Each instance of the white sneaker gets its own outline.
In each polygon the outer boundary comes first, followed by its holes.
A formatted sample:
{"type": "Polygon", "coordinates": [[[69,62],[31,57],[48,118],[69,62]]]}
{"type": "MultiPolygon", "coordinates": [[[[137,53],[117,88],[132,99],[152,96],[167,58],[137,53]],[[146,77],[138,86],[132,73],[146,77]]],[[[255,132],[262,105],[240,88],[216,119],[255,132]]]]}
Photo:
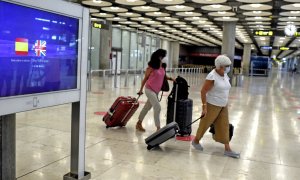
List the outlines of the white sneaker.
{"type": "Polygon", "coordinates": [[[234,158],[240,158],[240,153],[237,153],[233,151],[225,151],[224,154],[226,156],[234,158]]]}

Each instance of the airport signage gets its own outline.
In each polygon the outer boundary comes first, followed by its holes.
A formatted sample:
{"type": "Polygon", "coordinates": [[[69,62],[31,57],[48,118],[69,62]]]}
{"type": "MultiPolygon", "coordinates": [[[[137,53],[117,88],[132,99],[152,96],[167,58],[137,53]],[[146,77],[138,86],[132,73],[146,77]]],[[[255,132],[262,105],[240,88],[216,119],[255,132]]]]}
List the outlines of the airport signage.
{"type": "Polygon", "coordinates": [[[283,51],[290,50],[299,50],[299,48],[297,47],[287,47],[281,46],[283,47],[277,46],[273,46],[275,47],[269,46],[260,46],[260,49],[263,50],[279,50],[283,51]]]}
{"type": "Polygon", "coordinates": [[[264,31],[258,30],[260,31],[254,31],[254,35],[259,36],[273,36],[274,35],[274,31],[264,31]]]}
{"type": "MultiPolygon", "coordinates": [[[[268,31],[256,30],[258,31],[253,31],[253,35],[256,36],[270,36],[268,37],[275,36],[281,36],[283,37],[287,35],[283,32],[285,31],[268,31]]],[[[292,36],[295,37],[300,37],[300,32],[294,32],[296,33],[292,36]]]]}
{"type": "Polygon", "coordinates": [[[109,29],[109,27],[105,24],[103,23],[93,22],[92,26],[95,28],[100,29],[109,29]]]}
{"type": "Polygon", "coordinates": [[[260,46],[260,49],[263,50],[272,50],[274,48],[271,46],[260,46]]]}

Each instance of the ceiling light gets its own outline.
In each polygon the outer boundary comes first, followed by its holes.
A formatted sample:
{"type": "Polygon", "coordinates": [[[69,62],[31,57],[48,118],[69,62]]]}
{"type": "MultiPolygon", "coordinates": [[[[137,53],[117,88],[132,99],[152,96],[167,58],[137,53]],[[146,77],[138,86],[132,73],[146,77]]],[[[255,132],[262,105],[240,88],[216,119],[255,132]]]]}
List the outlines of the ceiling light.
{"type": "Polygon", "coordinates": [[[118,8],[120,7],[111,7],[111,9],[116,10],[120,9],[118,8]]]}
{"type": "Polygon", "coordinates": [[[283,41],[279,41],[279,43],[283,43],[283,41]]]}
{"type": "Polygon", "coordinates": [[[186,6],[180,5],[176,5],[175,8],[180,9],[182,9],[186,6]]]}
{"type": "Polygon", "coordinates": [[[141,6],[142,9],[150,9],[150,6],[141,6]]]}
{"type": "Polygon", "coordinates": [[[193,14],[193,12],[185,12],[185,14],[193,14]]]}
{"type": "Polygon", "coordinates": [[[136,2],[138,0],[127,0],[127,2],[136,2]]]}
{"type": "Polygon", "coordinates": [[[257,24],[261,24],[263,22],[258,21],[254,22],[257,24]]]}
{"type": "Polygon", "coordinates": [[[142,20],[144,19],[144,17],[140,17],[137,19],[142,20]]]}
{"type": "Polygon", "coordinates": [[[215,4],[210,6],[213,8],[221,8],[222,6],[223,5],[215,4]]]}
{"type": "Polygon", "coordinates": [[[284,37],[280,37],[281,40],[286,38],[284,37]]]}
{"type": "Polygon", "coordinates": [[[262,11],[253,11],[254,14],[258,14],[262,13],[262,11]]]}
{"type": "Polygon", "coordinates": [[[104,16],[102,15],[106,15],[106,13],[99,13],[99,15],[104,16]]]}
{"type": "Polygon", "coordinates": [[[293,4],[294,7],[300,7],[300,3],[296,4],[293,4]]]}
{"type": "Polygon", "coordinates": [[[129,12],[125,13],[128,15],[132,15],[134,13],[129,12]]]}
{"type": "Polygon", "coordinates": [[[227,16],[223,17],[223,19],[230,19],[230,17],[225,17],[227,16]]]}
{"type": "Polygon", "coordinates": [[[264,40],[263,41],[267,39],[265,37],[261,37],[260,40],[264,40]]]}
{"type": "Polygon", "coordinates": [[[299,14],[300,12],[300,11],[290,11],[291,14],[299,14]]]}
{"type": "Polygon", "coordinates": [[[224,11],[219,11],[216,13],[221,14],[226,14],[226,12],[224,11]]]}
{"type": "Polygon", "coordinates": [[[255,17],[255,19],[262,19],[262,17],[255,17]]]}
{"type": "Polygon", "coordinates": [[[287,17],[290,19],[296,19],[296,17],[287,17]]]}
{"type": "Polygon", "coordinates": [[[200,17],[194,17],[191,19],[200,19],[200,17]]]}
{"type": "Polygon", "coordinates": [[[294,24],[294,22],[293,22],[288,21],[288,22],[285,23],[289,24],[294,24]]]}
{"type": "Polygon", "coordinates": [[[154,12],[154,14],[159,15],[162,13],[160,12],[154,12]]]}
{"type": "Polygon", "coordinates": [[[200,24],[207,22],[205,21],[199,21],[199,23],[202,23],[200,24]]]}
{"type": "Polygon", "coordinates": [[[98,4],[102,3],[102,0],[93,0],[94,3],[100,3],[98,4]]]}
{"type": "Polygon", "coordinates": [[[249,6],[256,8],[258,8],[262,6],[262,4],[252,4],[249,6]]]}

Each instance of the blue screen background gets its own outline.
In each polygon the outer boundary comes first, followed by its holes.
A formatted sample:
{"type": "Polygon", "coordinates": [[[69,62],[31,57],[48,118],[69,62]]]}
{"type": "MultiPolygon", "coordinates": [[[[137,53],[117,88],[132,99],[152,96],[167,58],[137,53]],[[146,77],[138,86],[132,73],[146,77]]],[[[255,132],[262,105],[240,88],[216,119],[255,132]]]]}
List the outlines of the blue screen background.
{"type": "Polygon", "coordinates": [[[14,96],[28,94],[65,90],[77,88],[77,72],[78,46],[77,42],[78,38],[79,19],[74,18],[14,4],[0,1],[0,97],[14,96]],[[17,54],[15,49],[16,43],[16,38],[28,39],[28,55],[23,55],[17,54]],[[45,55],[37,56],[35,52],[35,43],[37,40],[46,41],[46,48],[45,55]]]}

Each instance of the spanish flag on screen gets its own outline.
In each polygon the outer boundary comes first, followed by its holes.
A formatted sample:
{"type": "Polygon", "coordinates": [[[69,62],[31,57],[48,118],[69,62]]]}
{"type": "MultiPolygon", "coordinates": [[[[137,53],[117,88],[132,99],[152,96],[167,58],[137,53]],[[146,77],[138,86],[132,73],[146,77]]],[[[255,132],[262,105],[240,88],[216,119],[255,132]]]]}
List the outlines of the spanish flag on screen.
{"type": "Polygon", "coordinates": [[[15,51],[16,55],[24,55],[22,56],[28,55],[28,39],[22,38],[16,38],[15,43],[15,51]]]}

